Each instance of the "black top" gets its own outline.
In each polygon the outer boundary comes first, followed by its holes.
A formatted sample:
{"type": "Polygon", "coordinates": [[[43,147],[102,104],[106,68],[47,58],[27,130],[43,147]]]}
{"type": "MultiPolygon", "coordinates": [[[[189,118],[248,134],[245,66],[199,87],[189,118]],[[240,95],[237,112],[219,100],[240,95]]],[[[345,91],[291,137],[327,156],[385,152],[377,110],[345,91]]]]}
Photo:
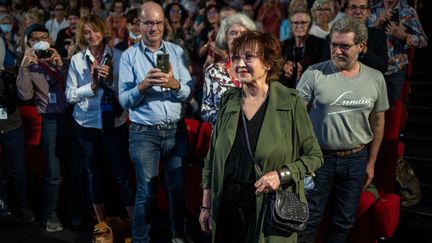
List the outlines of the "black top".
{"type": "Polygon", "coordinates": [[[16,79],[15,75],[14,75],[9,72],[5,71],[0,71],[0,112],[3,114],[0,114],[0,134],[6,133],[22,126],[21,113],[17,107],[17,103],[18,97],[17,99],[16,82],[15,84],[16,79]]]}
{"type": "MultiPolygon", "coordinates": [[[[255,236],[256,216],[256,197],[254,184],[256,180],[255,176],[254,163],[248,151],[242,120],[240,116],[238,124],[235,140],[229,154],[225,165],[224,184],[220,210],[217,221],[218,228],[216,234],[216,242],[252,242],[255,236]],[[236,229],[234,235],[232,229],[236,229]]],[[[246,121],[247,127],[252,153],[255,153],[256,146],[268,103],[268,97],[252,118],[246,121]]]]}
{"type": "Polygon", "coordinates": [[[66,28],[61,29],[58,33],[55,44],[55,48],[62,58],[67,58],[68,54],[67,50],[65,47],[66,45],[70,45],[70,39],[75,40],[75,33],[73,33],[70,27],[66,27],[66,28]]]}
{"type": "MultiPolygon", "coordinates": [[[[248,151],[246,140],[244,132],[243,123],[240,116],[237,131],[234,143],[230,152],[227,159],[225,166],[224,183],[250,183],[254,184],[256,179],[254,169],[254,163],[248,151]]],[[[264,117],[266,108],[268,103],[268,97],[263,103],[254,116],[249,120],[246,119],[248,134],[250,142],[252,153],[255,154],[256,146],[258,139],[259,134],[264,117]]],[[[256,161],[259,163],[261,161],[256,161]]]]}
{"type": "MultiPolygon", "coordinates": [[[[320,38],[309,34],[303,47],[295,47],[295,39],[294,37],[287,40],[282,44],[283,48],[282,55],[285,61],[290,61],[301,64],[304,72],[310,65],[318,63],[323,61],[323,54],[324,46],[326,45],[325,40],[320,38]]],[[[286,86],[291,88],[295,88],[295,81],[300,77],[293,77],[289,79],[282,74],[280,82],[286,86]]],[[[292,76],[297,76],[296,74],[292,76]]]]}

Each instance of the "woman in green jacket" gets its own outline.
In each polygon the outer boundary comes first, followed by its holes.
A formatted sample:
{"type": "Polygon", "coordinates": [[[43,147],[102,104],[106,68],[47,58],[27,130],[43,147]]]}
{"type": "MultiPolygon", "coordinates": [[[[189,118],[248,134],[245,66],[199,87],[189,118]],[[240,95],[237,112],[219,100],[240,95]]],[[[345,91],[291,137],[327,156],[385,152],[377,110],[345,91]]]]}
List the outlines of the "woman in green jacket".
{"type": "Polygon", "coordinates": [[[223,95],[220,105],[218,117],[213,132],[210,150],[205,161],[203,172],[203,199],[200,216],[200,224],[203,231],[212,233],[213,242],[285,242],[297,242],[297,234],[280,231],[267,224],[266,207],[266,198],[280,187],[298,194],[301,201],[306,202],[303,181],[305,175],[318,169],[323,163],[322,154],[314,134],[304,103],[295,90],[290,89],[273,80],[280,76],[282,62],[279,41],[271,35],[253,31],[246,31],[233,42],[233,54],[231,58],[238,80],[243,84],[241,88],[235,88],[228,91],[223,95]],[[256,169],[254,159],[263,170],[263,175],[256,169]],[[248,151],[247,139],[252,151],[248,151]]]}

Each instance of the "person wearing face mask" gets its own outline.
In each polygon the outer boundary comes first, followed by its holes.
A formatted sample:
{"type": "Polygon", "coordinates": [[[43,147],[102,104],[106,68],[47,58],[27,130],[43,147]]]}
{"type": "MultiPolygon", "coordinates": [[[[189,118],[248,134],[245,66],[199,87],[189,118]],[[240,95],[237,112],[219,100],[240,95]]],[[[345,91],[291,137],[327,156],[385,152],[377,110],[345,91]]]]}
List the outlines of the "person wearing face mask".
{"type": "Polygon", "coordinates": [[[67,13],[67,20],[69,24],[69,26],[65,28],[60,30],[58,33],[58,37],[55,43],[56,48],[62,57],[65,58],[70,59],[78,50],[78,46],[75,40],[75,38],[78,22],[80,17],[80,13],[78,9],[69,9],[67,13]]]}
{"type": "Polygon", "coordinates": [[[122,52],[126,50],[129,47],[133,45],[138,43],[141,39],[140,23],[138,18],[139,10],[138,8],[135,8],[128,11],[125,16],[126,18],[128,37],[126,38],[122,41],[115,45],[115,49],[116,49],[122,52]]]}
{"type": "Polygon", "coordinates": [[[24,101],[33,99],[36,105],[38,112],[42,118],[40,144],[46,159],[46,171],[44,180],[43,203],[43,209],[42,218],[45,229],[49,232],[63,231],[63,227],[56,213],[61,180],[61,174],[60,163],[62,151],[61,149],[65,147],[63,137],[65,118],[65,113],[67,106],[65,94],[65,83],[67,68],[57,50],[51,47],[52,40],[49,35],[48,29],[44,26],[39,24],[33,24],[26,30],[27,42],[28,46],[26,49],[19,71],[17,82],[18,97],[24,101]]]}
{"type": "Polygon", "coordinates": [[[4,53],[5,55],[3,60],[2,58],[3,64],[3,66],[5,69],[10,71],[16,75],[17,73],[17,62],[16,64],[17,59],[16,48],[17,50],[18,37],[12,30],[12,23],[13,19],[12,16],[8,15],[1,15],[0,18],[0,30],[1,30],[0,34],[5,46],[4,53]]]}

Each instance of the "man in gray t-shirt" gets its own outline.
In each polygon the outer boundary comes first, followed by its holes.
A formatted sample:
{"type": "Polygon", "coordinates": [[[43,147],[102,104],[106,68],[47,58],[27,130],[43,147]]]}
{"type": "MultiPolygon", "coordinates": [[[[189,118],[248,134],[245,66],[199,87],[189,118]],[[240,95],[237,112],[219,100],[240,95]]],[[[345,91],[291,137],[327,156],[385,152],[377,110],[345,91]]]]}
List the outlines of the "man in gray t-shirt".
{"type": "Polygon", "coordinates": [[[324,154],[325,164],[316,171],[315,183],[317,190],[308,195],[310,214],[307,228],[300,237],[300,242],[314,242],[330,191],[334,190],[335,196],[326,242],[346,242],[349,229],[355,224],[355,214],[362,189],[372,182],[374,174],[374,166],[384,131],[384,111],[389,108],[385,83],[383,75],[378,71],[358,62],[358,56],[365,47],[367,40],[367,30],[364,24],[353,18],[345,17],[335,22],[330,32],[331,40],[330,46],[331,52],[331,60],[314,65],[308,68],[302,76],[297,87],[308,106],[311,120],[317,137],[324,154]]]}

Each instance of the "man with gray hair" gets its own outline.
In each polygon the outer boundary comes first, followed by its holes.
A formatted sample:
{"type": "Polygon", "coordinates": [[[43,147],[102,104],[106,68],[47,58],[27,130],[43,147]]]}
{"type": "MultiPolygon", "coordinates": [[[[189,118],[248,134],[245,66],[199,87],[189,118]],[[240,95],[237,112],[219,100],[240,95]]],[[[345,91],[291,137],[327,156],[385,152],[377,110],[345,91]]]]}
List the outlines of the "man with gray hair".
{"type": "Polygon", "coordinates": [[[384,78],[382,73],[365,65],[358,61],[358,57],[365,47],[367,40],[367,27],[358,20],[351,17],[344,17],[334,23],[330,31],[330,38],[331,60],[310,66],[301,77],[297,88],[307,104],[314,130],[324,155],[324,165],[315,172],[314,180],[316,188],[308,196],[310,215],[307,227],[300,238],[300,242],[314,242],[326,204],[329,195],[332,190],[335,195],[331,210],[331,217],[325,242],[346,242],[349,230],[355,223],[355,218],[357,207],[362,189],[371,183],[374,176],[374,167],[384,130],[384,111],[389,108],[384,78]]]}

